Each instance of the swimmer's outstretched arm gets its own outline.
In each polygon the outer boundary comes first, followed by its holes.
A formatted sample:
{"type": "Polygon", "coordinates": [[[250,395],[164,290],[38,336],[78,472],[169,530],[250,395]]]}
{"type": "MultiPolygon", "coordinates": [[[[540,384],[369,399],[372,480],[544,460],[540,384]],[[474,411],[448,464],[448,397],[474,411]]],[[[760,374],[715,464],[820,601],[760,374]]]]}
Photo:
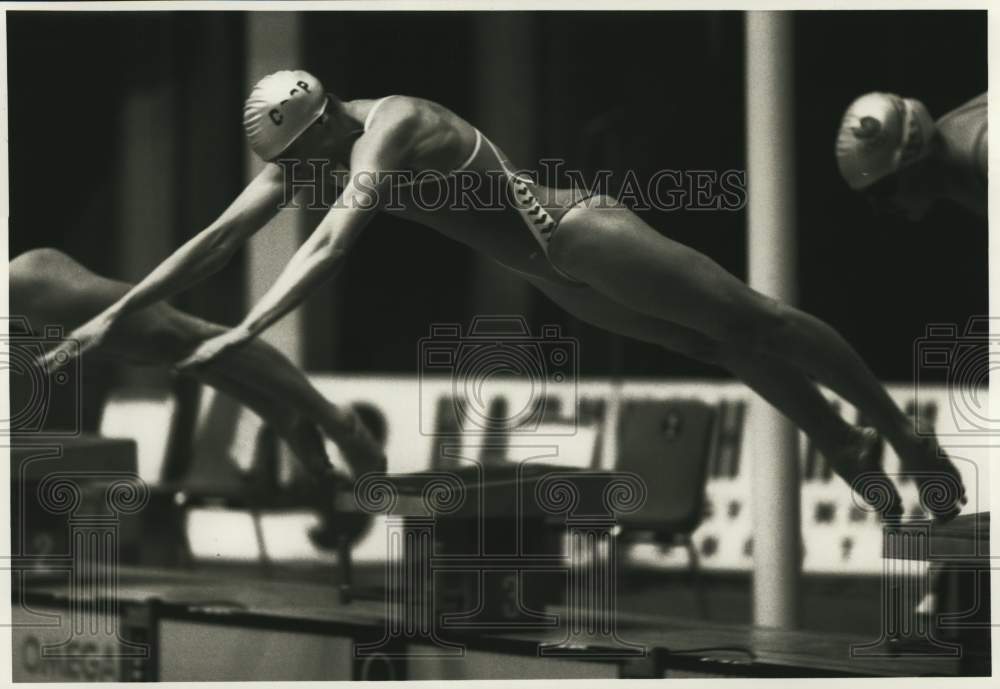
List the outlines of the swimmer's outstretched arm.
{"type": "Polygon", "coordinates": [[[336,273],[342,265],[351,246],[378,209],[374,207],[353,206],[357,202],[369,203],[369,196],[349,183],[346,187],[337,208],[332,209],[293,256],[275,282],[238,325],[226,332],[203,343],[188,357],[176,366],[182,370],[208,363],[225,350],[250,340],[301,303],[313,288],[336,273]]]}
{"type": "Polygon", "coordinates": [[[311,235],[298,250],[272,286],[234,330],[243,330],[247,337],[253,337],[271,325],[304,300],[314,287],[335,274],[341,267],[351,247],[377,210],[366,192],[361,191],[351,183],[347,184],[339,202],[342,207],[330,211],[311,235]]]}
{"type": "Polygon", "coordinates": [[[165,299],[193,285],[222,268],[245,241],[267,223],[279,210],[284,192],[283,171],[278,165],[268,164],[216,221],[188,241],[161,263],[148,275],[112,305],[68,335],[67,340],[75,342],[76,346],[63,345],[52,350],[45,356],[44,363],[52,367],[62,356],[85,351],[99,344],[116,321],[123,316],[165,299]]]}
{"type": "Polygon", "coordinates": [[[405,120],[395,122],[392,126],[367,133],[355,144],[351,162],[351,177],[337,202],[292,258],[274,284],[250,311],[240,324],[229,331],[204,343],[190,356],[176,367],[182,369],[207,363],[227,348],[238,345],[254,337],[300,304],[314,287],[332,276],[339,270],[356,239],[387,200],[391,174],[382,174],[397,168],[405,157],[410,131],[405,120]]]}

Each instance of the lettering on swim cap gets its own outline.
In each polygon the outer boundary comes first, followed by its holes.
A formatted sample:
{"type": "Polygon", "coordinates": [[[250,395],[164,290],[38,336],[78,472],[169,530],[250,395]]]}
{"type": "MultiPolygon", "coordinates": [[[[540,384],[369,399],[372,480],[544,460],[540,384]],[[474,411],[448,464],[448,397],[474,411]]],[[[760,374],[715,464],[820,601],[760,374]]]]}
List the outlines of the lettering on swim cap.
{"type": "MultiPolygon", "coordinates": [[[[279,108],[272,109],[269,113],[269,117],[275,125],[280,126],[283,122],[284,118],[280,111],[280,107],[287,103],[289,99],[283,99],[279,104],[279,108]]],[[[305,92],[310,93],[309,85],[303,81],[299,81],[295,83],[305,92]]],[[[289,96],[293,97],[299,90],[294,88],[289,91],[289,96]]]]}
{"type": "Polygon", "coordinates": [[[855,136],[860,139],[875,139],[881,134],[882,130],[881,124],[876,118],[869,116],[861,117],[860,126],[852,129],[855,136]]]}

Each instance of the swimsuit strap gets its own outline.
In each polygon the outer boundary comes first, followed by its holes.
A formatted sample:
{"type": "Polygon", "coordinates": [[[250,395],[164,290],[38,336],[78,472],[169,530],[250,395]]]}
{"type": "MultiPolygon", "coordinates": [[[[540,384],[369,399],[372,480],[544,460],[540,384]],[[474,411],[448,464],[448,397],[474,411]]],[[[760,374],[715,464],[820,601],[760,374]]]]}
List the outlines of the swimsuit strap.
{"type": "Polygon", "coordinates": [[[471,153],[460,166],[456,168],[453,172],[459,172],[465,170],[470,165],[477,155],[480,150],[483,138],[481,133],[476,127],[476,138],[474,147],[471,153]]]}
{"type": "Polygon", "coordinates": [[[364,125],[364,131],[367,131],[373,118],[373,117],[381,105],[387,100],[394,96],[390,95],[382,98],[378,100],[369,112],[366,118],[364,125]]]}
{"type": "Polygon", "coordinates": [[[516,177],[513,171],[509,169],[505,163],[504,157],[496,146],[489,138],[483,137],[494,154],[503,171],[509,176],[516,177]]]}

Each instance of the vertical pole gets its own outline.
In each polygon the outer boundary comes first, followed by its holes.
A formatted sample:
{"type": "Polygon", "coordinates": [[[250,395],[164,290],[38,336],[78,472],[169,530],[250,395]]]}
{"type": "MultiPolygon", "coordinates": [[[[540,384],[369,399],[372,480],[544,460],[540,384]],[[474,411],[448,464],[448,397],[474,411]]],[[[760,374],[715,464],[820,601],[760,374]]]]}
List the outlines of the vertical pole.
{"type": "MultiPolygon", "coordinates": [[[[279,70],[304,68],[302,62],[304,57],[302,19],[300,13],[250,12],[246,19],[246,94],[262,76],[279,70]]],[[[248,304],[252,305],[259,301],[274,282],[300,246],[307,210],[289,208],[280,211],[267,226],[249,241],[246,253],[246,286],[248,304]]],[[[306,334],[303,308],[294,310],[263,332],[260,337],[274,346],[299,367],[304,363],[306,334]]],[[[248,182],[260,172],[264,164],[246,147],[246,173],[248,182]]],[[[296,463],[289,448],[282,443],[280,469],[282,477],[287,477],[296,463]]]]}
{"type": "MultiPolygon", "coordinates": [[[[794,127],[792,27],[793,16],[791,12],[759,11],[747,12],[745,21],[748,196],[748,274],[750,286],[777,299],[792,302],[796,299],[795,189],[794,178],[794,127]]],[[[795,628],[798,623],[798,604],[801,561],[800,490],[798,458],[798,429],[762,399],[756,398],[751,406],[749,431],[751,439],[754,551],[754,574],[753,581],[754,623],[761,626],[795,628]]]]}
{"type": "MultiPolygon", "coordinates": [[[[303,55],[301,18],[298,13],[250,12],[246,20],[246,94],[260,78],[274,71],[301,68],[303,55]]],[[[278,213],[268,226],[249,241],[247,249],[247,297],[251,305],[257,302],[272,285],[300,245],[302,221],[305,211],[301,209],[285,209],[278,213]]],[[[304,320],[298,308],[260,334],[263,339],[276,347],[296,364],[302,364],[304,349],[304,320]]],[[[262,170],[263,164],[247,147],[246,159],[247,183],[262,170]]]]}
{"type": "MultiPolygon", "coordinates": [[[[116,183],[118,191],[118,268],[115,277],[137,284],[176,248],[177,206],[176,171],[177,129],[175,111],[176,88],[171,77],[173,67],[172,40],[173,25],[167,21],[153,23],[143,35],[143,50],[148,57],[132,67],[133,73],[142,70],[147,80],[146,89],[132,89],[124,100],[120,131],[121,141],[118,168],[120,176],[116,183]],[[150,131],[158,132],[156,136],[150,136],[150,131]]],[[[126,367],[114,372],[116,385],[159,388],[169,386],[170,372],[149,367],[126,367]]],[[[134,37],[129,49],[139,52],[139,38],[134,37]]]]}
{"type": "MultiPolygon", "coordinates": [[[[523,166],[529,169],[537,162],[536,134],[539,112],[536,94],[537,70],[533,63],[534,51],[537,46],[537,17],[532,13],[510,12],[487,12],[476,14],[473,19],[476,38],[476,125],[500,147],[516,166],[523,166]]],[[[532,294],[524,280],[483,257],[476,257],[472,293],[475,314],[505,314],[529,316],[532,294]]]]}
{"type": "MultiPolygon", "coordinates": [[[[175,237],[177,196],[175,185],[177,134],[174,106],[176,95],[171,76],[172,63],[171,26],[166,22],[157,22],[143,38],[144,49],[152,51],[161,58],[150,58],[145,65],[147,81],[144,89],[133,88],[124,100],[120,127],[122,143],[118,168],[120,172],[119,224],[121,232],[118,238],[120,257],[118,276],[125,281],[136,283],[147,275],[176,248],[177,242],[175,237]],[[149,69],[157,70],[149,76],[149,69]]],[[[135,39],[137,51],[139,39],[135,39]]]]}

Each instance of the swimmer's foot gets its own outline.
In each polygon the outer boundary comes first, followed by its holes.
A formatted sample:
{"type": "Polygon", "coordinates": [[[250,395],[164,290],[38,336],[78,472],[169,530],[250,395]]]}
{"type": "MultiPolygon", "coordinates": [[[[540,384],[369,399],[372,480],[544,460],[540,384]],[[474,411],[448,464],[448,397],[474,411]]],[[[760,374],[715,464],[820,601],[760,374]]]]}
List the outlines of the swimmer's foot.
{"type": "Polygon", "coordinates": [[[333,466],[326,451],[322,433],[316,425],[304,419],[300,419],[291,424],[281,436],[288,444],[292,451],[311,477],[316,478],[325,478],[333,472],[333,466]]]}
{"type": "Polygon", "coordinates": [[[387,467],[387,459],[380,444],[359,417],[353,410],[336,408],[335,424],[327,424],[327,431],[342,453],[355,479],[369,472],[384,472],[387,467]]]}
{"type": "Polygon", "coordinates": [[[878,432],[872,427],[858,427],[853,429],[849,438],[838,453],[831,457],[827,457],[835,473],[841,478],[872,508],[879,513],[883,520],[899,520],[903,515],[902,500],[895,486],[884,470],[882,464],[882,448],[878,432]]]}
{"type": "Polygon", "coordinates": [[[936,438],[931,436],[915,436],[906,452],[900,454],[903,471],[913,478],[918,488],[921,506],[939,523],[945,523],[955,518],[968,501],[965,487],[958,469],[938,443],[936,438]]]}
{"type": "Polygon", "coordinates": [[[351,489],[352,478],[329,463],[325,452],[323,436],[313,424],[304,422],[299,425],[297,448],[293,448],[297,455],[310,457],[309,476],[304,478],[300,486],[300,498],[314,509],[319,522],[308,530],[308,537],[315,547],[323,550],[336,551],[355,542],[366,532],[373,520],[373,515],[362,512],[342,512],[337,508],[336,493],[351,489]]]}

